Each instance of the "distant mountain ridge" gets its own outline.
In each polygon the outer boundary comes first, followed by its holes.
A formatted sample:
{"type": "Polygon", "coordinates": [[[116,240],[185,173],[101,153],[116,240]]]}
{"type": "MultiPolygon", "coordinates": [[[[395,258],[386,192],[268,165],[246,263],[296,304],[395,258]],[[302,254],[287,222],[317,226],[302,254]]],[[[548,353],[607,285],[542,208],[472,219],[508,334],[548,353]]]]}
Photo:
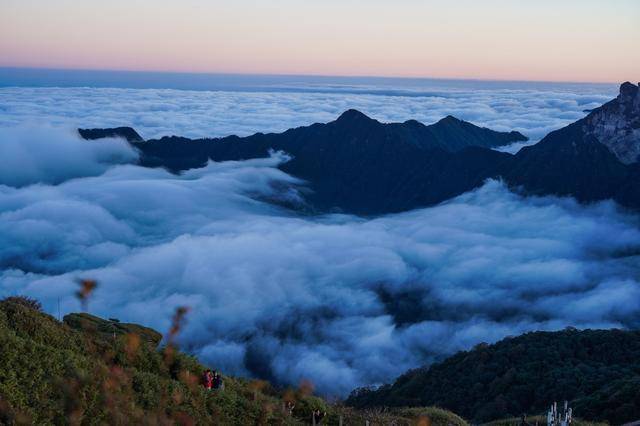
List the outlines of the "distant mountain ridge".
{"type": "Polygon", "coordinates": [[[528,139],[518,132],[497,132],[448,116],[428,126],[411,119],[403,123],[381,123],[356,110],[348,110],[332,122],[290,129],[282,133],[256,134],[246,137],[231,136],[211,139],[191,139],[174,136],[145,141],[131,128],[105,129],[78,129],[84,139],[122,136],[141,152],[140,165],[150,167],[164,167],[174,172],[203,166],[209,161],[240,160],[268,156],[271,150],[283,150],[294,157],[279,168],[308,182],[311,190],[305,197],[312,208],[319,211],[341,211],[365,215],[397,212],[436,204],[478,187],[488,178],[501,178],[514,189],[522,189],[527,194],[572,196],[582,202],[612,199],[630,208],[640,209],[640,166],[634,153],[640,152],[640,98],[638,86],[624,82],[617,98],[592,111],[584,118],[561,129],[552,132],[535,145],[523,148],[515,156],[490,149],[528,139]]]}
{"type": "Polygon", "coordinates": [[[87,140],[92,140],[106,138],[114,138],[116,137],[123,138],[129,142],[132,143],[144,142],[144,140],[132,127],[116,127],[118,128],[96,129],[77,129],[81,137],[87,140]]]}
{"type": "MultiPolygon", "coordinates": [[[[374,214],[400,211],[437,203],[476,187],[493,174],[492,167],[508,155],[485,148],[500,146],[528,139],[518,132],[497,132],[450,117],[428,126],[413,120],[402,123],[383,124],[356,110],[348,110],[331,122],[290,129],[282,133],[258,134],[242,138],[235,136],[213,139],[191,139],[174,136],[140,142],[134,129],[119,130],[120,134],[141,152],[140,164],[149,167],[165,167],[175,172],[203,166],[209,161],[240,160],[268,156],[271,150],[283,150],[294,158],[280,166],[282,170],[309,182],[312,192],[305,197],[311,206],[320,211],[334,210],[360,214],[374,214]]],[[[80,134],[87,139],[113,137],[114,129],[80,129],[80,134]]]]}

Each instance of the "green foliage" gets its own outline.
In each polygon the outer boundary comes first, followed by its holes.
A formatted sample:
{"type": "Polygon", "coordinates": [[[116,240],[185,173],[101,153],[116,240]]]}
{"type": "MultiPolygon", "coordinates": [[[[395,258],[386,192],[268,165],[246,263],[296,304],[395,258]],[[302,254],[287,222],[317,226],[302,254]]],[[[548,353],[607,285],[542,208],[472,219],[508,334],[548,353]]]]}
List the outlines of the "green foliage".
{"type": "Polygon", "coordinates": [[[319,398],[314,396],[302,396],[296,403],[295,407],[294,412],[298,417],[305,418],[310,418],[313,411],[318,410],[322,412],[327,412],[328,408],[326,402],[319,398]]]}
{"type": "Polygon", "coordinates": [[[154,340],[146,338],[156,332],[142,327],[125,324],[130,333],[104,331],[110,322],[83,314],[74,317],[85,322],[76,321],[73,328],[27,306],[9,301],[0,302],[0,423],[67,424],[94,424],[98,423],[121,424],[239,424],[297,424],[298,420],[287,417],[280,407],[280,398],[259,393],[255,401],[246,385],[232,378],[225,378],[225,390],[207,392],[200,384],[200,375],[205,368],[193,357],[175,350],[156,350],[154,340]]]}
{"type": "MultiPolygon", "coordinates": [[[[133,324],[124,324],[84,314],[75,314],[65,317],[64,323],[21,303],[6,300],[0,303],[0,424],[73,424],[148,424],[288,425],[310,424],[312,410],[319,410],[328,414],[321,425],[338,425],[341,416],[345,425],[362,424],[368,419],[372,425],[392,424],[411,425],[426,412],[417,409],[394,412],[360,411],[331,404],[311,394],[311,385],[279,391],[267,382],[224,377],[224,390],[206,390],[200,385],[201,374],[206,368],[193,357],[170,347],[156,349],[157,339],[148,338],[160,334],[153,330],[133,324]],[[296,404],[291,417],[286,409],[285,400],[296,404]]],[[[438,419],[459,419],[454,414],[435,409],[425,409],[435,425],[446,424],[438,419]]],[[[451,420],[447,424],[461,425],[465,422],[451,420]]]]}
{"type": "Polygon", "coordinates": [[[568,329],[560,332],[537,332],[506,339],[493,345],[479,345],[471,351],[461,352],[429,368],[413,370],[398,378],[394,384],[384,386],[377,390],[359,389],[350,396],[346,403],[355,407],[396,406],[416,406],[435,405],[452,410],[479,423],[512,416],[517,418],[524,413],[542,414],[553,401],[570,400],[575,416],[594,421],[606,421],[615,424],[636,420],[640,409],[640,331],[604,330],[583,330],[568,329]]]}
{"type": "Polygon", "coordinates": [[[136,397],[136,403],[146,410],[159,407],[161,400],[162,389],[163,383],[158,376],[152,373],[141,371],[134,371],[132,379],[132,387],[136,397]]]}
{"type": "Polygon", "coordinates": [[[42,307],[41,303],[37,300],[26,296],[10,296],[0,300],[0,303],[5,302],[9,303],[18,304],[37,311],[42,311],[42,307]]]}

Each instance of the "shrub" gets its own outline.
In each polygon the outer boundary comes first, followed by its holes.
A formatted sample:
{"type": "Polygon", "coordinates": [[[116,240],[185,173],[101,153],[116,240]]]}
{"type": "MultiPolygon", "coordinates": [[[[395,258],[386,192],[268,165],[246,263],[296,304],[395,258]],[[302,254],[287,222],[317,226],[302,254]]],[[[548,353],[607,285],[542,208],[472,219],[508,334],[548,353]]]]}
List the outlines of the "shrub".
{"type": "Polygon", "coordinates": [[[224,390],[206,391],[199,382],[204,367],[197,359],[174,348],[157,349],[155,340],[144,338],[160,333],[134,325],[118,323],[123,328],[123,335],[112,331],[113,322],[87,315],[71,314],[63,324],[50,316],[19,303],[0,301],[0,424],[212,424],[235,425],[277,425],[288,426],[309,424],[312,410],[327,411],[327,416],[322,424],[337,425],[341,416],[346,424],[364,424],[364,420],[375,420],[374,424],[410,425],[412,420],[387,412],[374,418],[350,408],[340,409],[313,395],[311,386],[307,384],[296,390],[278,390],[267,382],[224,377],[224,390]],[[293,416],[288,415],[284,401],[295,400],[293,416]]]}
{"type": "Polygon", "coordinates": [[[36,299],[27,296],[19,295],[17,296],[10,296],[5,298],[0,301],[0,303],[11,303],[18,304],[37,311],[42,312],[42,306],[40,302],[36,299]]]}

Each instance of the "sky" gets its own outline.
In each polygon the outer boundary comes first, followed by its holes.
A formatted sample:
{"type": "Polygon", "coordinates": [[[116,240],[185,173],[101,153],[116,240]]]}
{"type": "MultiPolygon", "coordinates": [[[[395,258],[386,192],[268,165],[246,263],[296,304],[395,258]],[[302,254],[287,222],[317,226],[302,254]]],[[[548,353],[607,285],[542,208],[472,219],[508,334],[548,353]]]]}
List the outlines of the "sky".
{"type": "Polygon", "coordinates": [[[394,0],[269,0],[179,0],[0,0],[0,67],[21,67],[231,73],[381,76],[597,82],[638,81],[640,62],[635,54],[640,33],[640,2],[633,0],[594,1],[590,0],[484,0],[394,0]]]}

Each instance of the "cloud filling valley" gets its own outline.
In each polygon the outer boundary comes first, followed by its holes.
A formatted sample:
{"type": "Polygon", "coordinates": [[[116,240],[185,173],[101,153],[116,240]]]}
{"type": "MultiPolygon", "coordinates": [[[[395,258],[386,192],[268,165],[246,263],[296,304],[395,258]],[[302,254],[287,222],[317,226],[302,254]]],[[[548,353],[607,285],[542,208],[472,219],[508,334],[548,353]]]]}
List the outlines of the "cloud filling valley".
{"type": "Polygon", "coordinates": [[[388,382],[405,371],[475,345],[534,330],[555,330],[567,327],[640,327],[640,219],[608,201],[583,207],[570,198],[524,197],[510,192],[500,181],[487,181],[483,187],[434,207],[367,219],[348,215],[303,216],[263,201],[269,199],[295,199],[305,183],[280,171],[277,166],[288,158],[284,153],[249,161],[217,163],[179,175],[133,165],[136,153],[119,139],[85,142],[69,129],[81,124],[88,127],[132,125],[146,137],[173,134],[205,136],[272,130],[330,119],[339,111],[353,106],[384,120],[424,119],[429,122],[458,111],[471,121],[502,130],[518,129],[535,138],[580,116],[580,111],[608,99],[606,94],[574,95],[570,93],[486,93],[434,100],[350,94],[202,92],[118,89],[0,89],[0,296],[24,294],[40,299],[48,313],[57,314],[58,299],[63,314],[81,309],[73,295],[78,277],[94,278],[100,284],[89,304],[91,313],[166,330],[175,307],[191,306],[187,326],[180,336],[181,346],[224,373],[259,377],[292,386],[307,378],[325,395],[344,396],[355,387],[388,382]]]}

